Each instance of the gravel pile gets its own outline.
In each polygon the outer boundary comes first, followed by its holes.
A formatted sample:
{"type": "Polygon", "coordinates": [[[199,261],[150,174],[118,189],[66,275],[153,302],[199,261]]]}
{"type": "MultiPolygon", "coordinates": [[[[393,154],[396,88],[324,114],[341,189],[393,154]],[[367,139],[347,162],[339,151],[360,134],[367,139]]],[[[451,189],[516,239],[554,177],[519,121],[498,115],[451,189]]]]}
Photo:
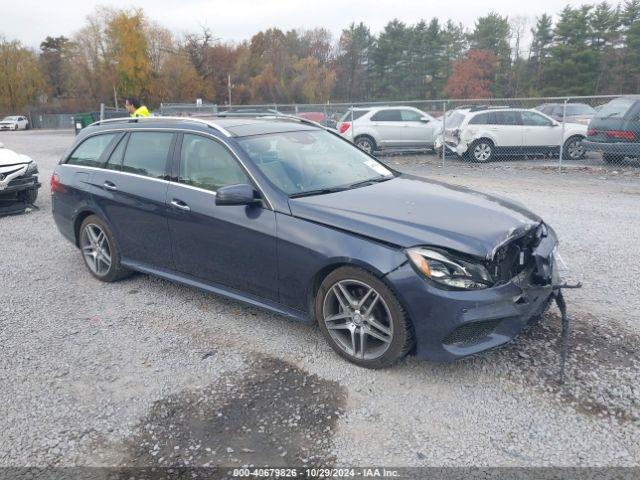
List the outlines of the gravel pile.
{"type": "Polygon", "coordinates": [[[312,462],[330,465],[458,466],[589,465],[640,465],[639,300],[637,296],[639,217],[637,202],[638,182],[627,177],[598,179],[579,172],[561,175],[533,169],[482,168],[460,172],[420,165],[420,159],[389,159],[401,168],[519,199],[544,216],[559,232],[565,259],[585,282],[585,289],[567,293],[572,321],[571,352],[565,385],[558,384],[559,318],[552,312],[508,347],[451,365],[426,363],[410,358],[390,370],[368,371],[346,364],[330,350],[315,327],[300,324],[217,297],[140,274],[109,286],[91,278],[76,249],[59,235],[51,218],[47,181],[57,160],[74,138],[68,133],[30,131],[0,134],[7,147],[33,156],[39,162],[43,184],[37,210],[25,215],[0,219],[0,406],[0,466],[92,465],[107,466],[219,464],[250,465],[312,462]]]}

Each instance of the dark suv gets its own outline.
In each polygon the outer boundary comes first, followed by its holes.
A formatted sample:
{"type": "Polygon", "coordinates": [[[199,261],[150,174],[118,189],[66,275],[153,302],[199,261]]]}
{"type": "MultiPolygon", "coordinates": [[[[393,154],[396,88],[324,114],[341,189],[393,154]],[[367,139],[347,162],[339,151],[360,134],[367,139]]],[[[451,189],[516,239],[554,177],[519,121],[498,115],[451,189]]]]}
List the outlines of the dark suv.
{"type": "Polygon", "coordinates": [[[608,163],[618,163],[626,157],[636,158],[640,157],[640,95],[631,95],[617,98],[604,105],[596,114],[589,124],[587,137],[581,142],[586,151],[593,151],[602,153],[604,161],[608,163]]]}
{"type": "Polygon", "coordinates": [[[513,339],[527,324],[540,317],[557,290],[555,261],[556,235],[542,220],[518,203],[394,171],[338,135],[310,121],[294,118],[244,118],[205,120],[182,118],[152,118],[102,122],[83,130],[55,170],[51,180],[53,217],[61,233],[78,247],[91,274],[102,281],[115,281],[134,271],[148,273],[261,307],[297,320],[316,322],[333,349],[353,363],[372,368],[387,366],[413,350],[420,358],[449,361],[490,349],[513,339]]]}

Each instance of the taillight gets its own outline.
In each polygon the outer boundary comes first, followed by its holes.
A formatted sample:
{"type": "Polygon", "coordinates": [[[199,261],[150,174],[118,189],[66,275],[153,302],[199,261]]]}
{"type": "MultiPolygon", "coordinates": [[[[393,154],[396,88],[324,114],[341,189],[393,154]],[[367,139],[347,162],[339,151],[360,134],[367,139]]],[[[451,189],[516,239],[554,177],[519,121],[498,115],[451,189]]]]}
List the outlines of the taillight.
{"type": "Polygon", "coordinates": [[[631,131],[617,130],[609,130],[605,132],[608,137],[624,140],[630,141],[634,141],[636,139],[636,135],[635,132],[631,131]]]}
{"type": "Polygon", "coordinates": [[[598,132],[594,129],[588,129],[587,132],[587,136],[595,136],[597,133],[598,132]]]}
{"type": "Polygon", "coordinates": [[[351,126],[352,125],[348,122],[343,122],[342,124],[341,122],[339,129],[339,133],[342,134],[346,132],[351,126]]]}
{"type": "Polygon", "coordinates": [[[65,188],[63,184],[60,181],[58,175],[54,173],[51,178],[50,182],[51,192],[52,194],[57,192],[61,193],[65,192],[65,188]]]}

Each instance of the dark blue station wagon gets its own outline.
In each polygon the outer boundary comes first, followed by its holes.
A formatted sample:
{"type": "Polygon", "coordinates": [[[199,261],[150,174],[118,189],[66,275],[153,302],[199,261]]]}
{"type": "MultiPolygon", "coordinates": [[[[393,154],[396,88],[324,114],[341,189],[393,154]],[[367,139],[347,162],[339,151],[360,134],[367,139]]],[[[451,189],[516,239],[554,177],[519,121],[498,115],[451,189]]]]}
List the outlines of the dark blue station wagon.
{"type": "Polygon", "coordinates": [[[450,361],[505,344],[542,315],[557,291],[555,256],[557,241],[554,231],[520,204],[432,180],[398,173],[332,132],[310,121],[284,117],[256,118],[216,118],[209,120],[165,117],[104,121],[82,131],[51,177],[53,215],[60,232],[78,247],[91,275],[111,283],[137,270],[251,304],[301,321],[316,322],[334,351],[353,363],[370,368],[386,367],[410,353],[429,360],[450,361]]]}

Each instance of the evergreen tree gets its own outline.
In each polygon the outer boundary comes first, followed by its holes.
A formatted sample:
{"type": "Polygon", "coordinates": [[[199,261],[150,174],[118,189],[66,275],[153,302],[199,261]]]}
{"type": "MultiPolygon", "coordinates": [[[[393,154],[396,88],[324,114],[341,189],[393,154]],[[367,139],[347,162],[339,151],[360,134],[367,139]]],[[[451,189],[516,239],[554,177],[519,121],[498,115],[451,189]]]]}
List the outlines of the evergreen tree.
{"type": "Polygon", "coordinates": [[[510,25],[507,17],[503,17],[493,11],[486,16],[481,17],[476,21],[474,30],[469,36],[470,45],[472,49],[488,51],[494,54],[498,63],[495,73],[495,78],[493,92],[494,96],[507,96],[512,93],[510,83],[511,53],[510,40],[510,25]]]}

